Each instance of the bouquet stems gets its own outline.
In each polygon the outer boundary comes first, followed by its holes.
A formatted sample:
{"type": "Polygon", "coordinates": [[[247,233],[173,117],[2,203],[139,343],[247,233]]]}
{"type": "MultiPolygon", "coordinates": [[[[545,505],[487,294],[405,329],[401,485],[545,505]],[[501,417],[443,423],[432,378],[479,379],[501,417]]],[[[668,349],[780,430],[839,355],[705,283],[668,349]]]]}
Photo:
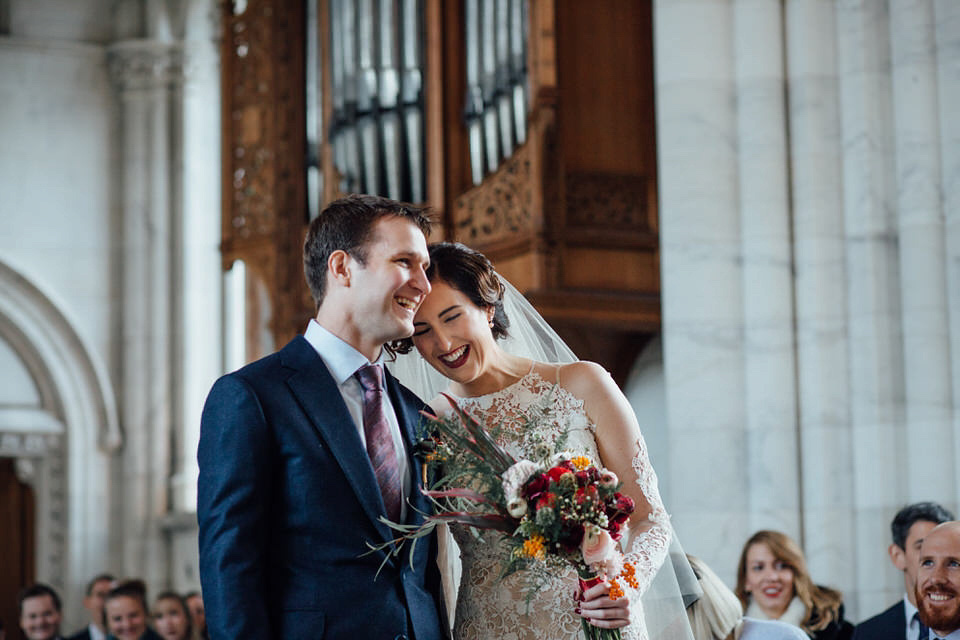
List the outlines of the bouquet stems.
{"type": "MultiPolygon", "coordinates": [[[[586,640],[621,640],[621,633],[620,629],[607,629],[594,626],[585,618],[581,618],[583,632],[586,640]]],[[[593,586],[600,583],[604,580],[603,576],[594,576],[589,578],[580,578],[579,582],[582,593],[593,586]]]]}

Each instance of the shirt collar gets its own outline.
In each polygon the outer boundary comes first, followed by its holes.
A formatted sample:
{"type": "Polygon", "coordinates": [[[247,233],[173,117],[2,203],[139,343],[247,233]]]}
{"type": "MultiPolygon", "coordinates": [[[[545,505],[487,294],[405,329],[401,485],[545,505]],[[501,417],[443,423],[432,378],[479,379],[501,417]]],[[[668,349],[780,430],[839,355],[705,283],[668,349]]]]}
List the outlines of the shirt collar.
{"type": "Polygon", "coordinates": [[[913,623],[914,617],[918,611],[917,607],[912,604],[907,596],[906,592],[903,597],[904,608],[905,612],[905,616],[907,624],[910,625],[913,623]]]}
{"type": "Polygon", "coordinates": [[[305,332],[304,337],[324,361],[338,385],[342,385],[362,366],[369,364],[382,364],[384,359],[384,350],[382,349],[379,357],[374,363],[370,363],[367,358],[353,347],[317,323],[315,319],[311,319],[305,332]]]}

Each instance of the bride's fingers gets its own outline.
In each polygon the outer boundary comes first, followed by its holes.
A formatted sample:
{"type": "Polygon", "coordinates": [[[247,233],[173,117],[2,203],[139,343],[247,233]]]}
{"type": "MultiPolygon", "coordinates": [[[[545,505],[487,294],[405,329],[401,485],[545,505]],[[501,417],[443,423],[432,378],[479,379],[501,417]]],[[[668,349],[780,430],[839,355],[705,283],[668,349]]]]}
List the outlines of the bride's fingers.
{"type": "MultiPolygon", "coordinates": [[[[618,628],[626,626],[629,622],[629,609],[620,607],[603,607],[590,609],[584,608],[581,604],[580,615],[588,621],[592,625],[603,628],[618,628]]],[[[594,602],[602,603],[602,600],[594,602]]],[[[615,603],[617,601],[607,601],[615,603]]]]}
{"type": "Polygon", "coordinates": [[[591,587],[585,591],[582,591],[580,599],[584,601],[591,601],[608,595],[610,590],[610,586],[607,582],[602,582],[591,587]]]}

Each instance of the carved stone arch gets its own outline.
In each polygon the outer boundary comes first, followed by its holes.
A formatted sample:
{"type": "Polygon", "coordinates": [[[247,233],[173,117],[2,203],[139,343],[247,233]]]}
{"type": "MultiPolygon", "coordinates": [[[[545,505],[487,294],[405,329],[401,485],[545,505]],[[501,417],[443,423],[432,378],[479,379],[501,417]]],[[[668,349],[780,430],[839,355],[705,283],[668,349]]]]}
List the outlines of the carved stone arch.
{"type": "Polygon", "coordinates": [[[0,454],[16,458],[18,475],[35,488],[37,521],[37,578],[52,584],[65,595],[68,611],[80,607],[72,596],[82,592],[82,585],[93,574],[104,569],[109,557],[108,523],[110,519],[110,456],[122,443],[113,390],[102,361],[84,342],[56,304],[28,279],[0,260],[0,337],[16,352],[33,379],[41,396],[40,407],[28,410],[5,409],[0,412],[0,454]]]}

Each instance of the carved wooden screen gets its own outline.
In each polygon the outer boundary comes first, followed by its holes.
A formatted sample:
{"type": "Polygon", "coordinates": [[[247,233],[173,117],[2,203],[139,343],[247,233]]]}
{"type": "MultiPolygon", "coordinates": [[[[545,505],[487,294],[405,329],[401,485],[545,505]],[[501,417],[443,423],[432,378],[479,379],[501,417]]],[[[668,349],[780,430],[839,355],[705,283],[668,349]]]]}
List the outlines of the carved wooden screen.
{"type": "Polygon", "coordinates": [[[300,246],[308,214],[308,194],[323,189],[310,211],[348,191],[359,190],[429,204],[443,221],[433,238],[458,239],[486,253],[580,352],[623,374],[638,346],[660,327],[651,0],[606,0],[600,3],[515,0],[248,0],[241,15],[226,1],[224,44],[224,265],[242,257],[270,294],[270,327],[279,345],[304,327],[311,310],[302,274],[300,246]],[[310,113],[305,115],[306,83],[316,84],[310,113]],[[304,57],[308,44],[317,72],[305,74],[304,57]]]}

